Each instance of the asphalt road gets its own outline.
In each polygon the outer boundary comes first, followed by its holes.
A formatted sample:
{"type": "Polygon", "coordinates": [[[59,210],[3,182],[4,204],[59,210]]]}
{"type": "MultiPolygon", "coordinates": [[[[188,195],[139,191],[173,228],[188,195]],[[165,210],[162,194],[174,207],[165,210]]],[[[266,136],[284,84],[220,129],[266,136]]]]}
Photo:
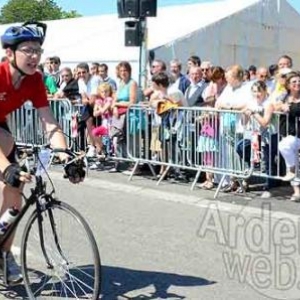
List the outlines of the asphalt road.
{"type": "MultiPolygon", "coordinates": [[[[59,197],[75,207],[85,216],[93,231],[99,247],[103,268],[102,299],[112,300],[119,299],[185,299],[194,300],[211,299],[224,300],[241,299],[245,300],[280,299],[300,299],[299,284],[300,223],[299,218],[300,204],[288,202],[286,189],[278,198],[263,201],[253,194],[242,197],[234,195],[227,196],[221,195],[218,201],[212,200],[213,192],[190,191],[187,185],[176,185],[163,182],[161,186],[156,186],[154,181],[137,176],[129,183],[124,175],[95,172],[82,184],[74,186],[61,179],[61,174],[54,172],[53,176],[59,197]]],[[[10,290],[0,287],[0,298],[24,299],[24,291],[21,287],[10,290]]],[[[14,251],[18,252],[18,244],[21,233],[20,228],[14,251]]]]}

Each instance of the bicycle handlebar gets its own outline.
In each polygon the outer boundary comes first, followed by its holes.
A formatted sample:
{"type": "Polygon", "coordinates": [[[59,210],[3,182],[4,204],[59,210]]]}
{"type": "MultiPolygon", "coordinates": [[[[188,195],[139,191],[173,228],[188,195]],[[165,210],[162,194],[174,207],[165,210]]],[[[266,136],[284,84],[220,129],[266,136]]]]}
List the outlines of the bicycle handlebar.
{"type": "MultiPolygon", "coordinates": [[[[21,157],[21,160],[26,158],[31,155],[35,156],[39,160],[41,159],[39,158],[38,157],[40,152],[44,149],[48,149],[52,151],[52,154],[59,153],[64,153],[68,155],[69,157],[70,158],[63,162],[65,172],[69,173],[66,170],[70,170],[74,171],[74,168],[70,168],[70,166],[69,165],[74,163],[77,167],[77,171],[79,170],[80,172],[79,168],[83,168],[83,166],[86,170],[88,169],[88,165],[86,161],[83,160],[86,159],[86,155],[83,151],[83,153],[76,153],[73,151],[69,149],[57,148],[51,149],[51,148],[50,144],[39,145],[27,144],[19,144],[21,143],[17,144],[17,149],[23,154],[25,154],[25,156],[21,157]],[[79,164],[79,161],[83,161],[83,164],[79,164]]],[[[30,171],[31,175],[35,175],[36,169],[31,169],[27,166],[28,171],[30,171]]],[[[69,177],[66,173],[63,178],[67,178],[69,177]]],[[[84,173],[85,177],[86,173],[84,173]]],[[[82,174],[81,172],[78,173],[82,174]]]]}
{"type": "MultiPolygon", "coordinates": [[[[50,144],[37,145],[29,144],[17,143],[16,145],[18,150],[22,151],[23,153],[30,154],[37,154],[43,149],[49,149],[54,153],[65,153],[73,158],[77,158],[79,155],[71,150],[70,149],[56,148],[52,149],[50,144]]],[[[80,156],[84,157],[83,153],[82,155],[81,153],[80,156]]]]}

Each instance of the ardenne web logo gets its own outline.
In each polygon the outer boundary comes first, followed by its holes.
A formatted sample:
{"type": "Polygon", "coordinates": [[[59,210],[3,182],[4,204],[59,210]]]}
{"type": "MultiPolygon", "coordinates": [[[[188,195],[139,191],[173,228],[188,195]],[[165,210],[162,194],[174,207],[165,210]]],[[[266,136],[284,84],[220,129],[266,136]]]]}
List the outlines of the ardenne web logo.
{"type": "Polygon", "coordinates": [[[213,236],[218,244],[223,246],[222,259],[228,277],[232,280],[237,280],[241,283],[247,283],[259,293],[272,299],[300,299],[300,217],[288,215],[278,217],[271,210],[271,204],[267,203],[262,204],[260,215],[250,216],[245,213],[235,214],[231,213],[221,214],[216,203],[211,203],[205,212],[197,234],[202,238],[213,236]]]}

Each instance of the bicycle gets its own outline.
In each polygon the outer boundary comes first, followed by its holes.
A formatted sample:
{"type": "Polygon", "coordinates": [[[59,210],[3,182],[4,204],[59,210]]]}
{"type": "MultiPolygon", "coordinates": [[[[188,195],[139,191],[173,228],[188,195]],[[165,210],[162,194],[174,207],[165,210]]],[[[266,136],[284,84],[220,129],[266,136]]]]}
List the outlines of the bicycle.
{"type": "MultiPolygon", "coordinates": [[[[22,237],[21,246],[21,266],[24,283],[29,299],[47,299],[53,297],[71,298],[98,299],[100,294],[101,280],[101,266],[100,257],[96,242],[90,227],[80,213],[67,203],[61,201],[55,197],[55,189],[50,177],[44,164],[41,160],[41,146],[32,146],[28,152],[27,147],[23,148],[22,152],[26,155],[31,152],[34,159],[34,167],[30,168],[31,174],[35,174],[35,187],[31,188],[29,198],[22,193],[25,202],[16,219],[1,238],[0,247],[4,244],[14,231],[19,223],[23,218],[30,207],[36,206],[26,223],[22,237]],[[52,187],[51,191],[47,193],[47,186],[41,170],[47,175],[52,187]],[[80,260],[75,262],[76,259],[80,260]]],[[[76,159],[77,154],[69,150],[60,150],[58,149],[53,152],[64,152],[76,159]]]]}

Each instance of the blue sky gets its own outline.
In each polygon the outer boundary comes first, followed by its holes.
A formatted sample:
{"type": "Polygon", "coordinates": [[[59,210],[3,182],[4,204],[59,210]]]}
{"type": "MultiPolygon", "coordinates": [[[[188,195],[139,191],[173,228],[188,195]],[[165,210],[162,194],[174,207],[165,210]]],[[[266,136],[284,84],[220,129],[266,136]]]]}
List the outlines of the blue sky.
{"type": "MultiPolygon", "coordinates": [[[[83,15],[96,15],[106,13],[112,13],[117,11],[116,4],[118,0],[62,0],[58,0],[55,2],[65,10],[72,10],[72,9],[76,10],[83,15]]],[[[158,0],[158,7],[161,6],[171,5],[178,4],[184,4],[204,2],[213,2],[217,0],[158,0]]],[[[288,0],[288,1],[300,14],[300,0],[288,0]]],[[[0,4],[7,1],[2,1],[0,0],[0,4]]],[[[242,0],[235,0],[240,1],[242,0]]]]}
{"type": "MultiPolygon", "coordinates": [[[[65,10],[77,10],[81,14],[85,16],[97,15],[102,14],[109,13],[113,13],[117,11],[116,6],[117,0],[56,0],[56,3],[60,6],[65,10]]],[[[217,0],[158,0],[158,6],[162,6],[178,4],[184,4],[204,2],[212,2],[217,0]]],[[[287,0],[296,10],[300,13],[300,0],[287,0]]],[[[6,3],[7,3],[7,0],[0,0],[0,7],[6,3]]],[[[235,0],[240,1],[242,0],[235,0]]]]}

